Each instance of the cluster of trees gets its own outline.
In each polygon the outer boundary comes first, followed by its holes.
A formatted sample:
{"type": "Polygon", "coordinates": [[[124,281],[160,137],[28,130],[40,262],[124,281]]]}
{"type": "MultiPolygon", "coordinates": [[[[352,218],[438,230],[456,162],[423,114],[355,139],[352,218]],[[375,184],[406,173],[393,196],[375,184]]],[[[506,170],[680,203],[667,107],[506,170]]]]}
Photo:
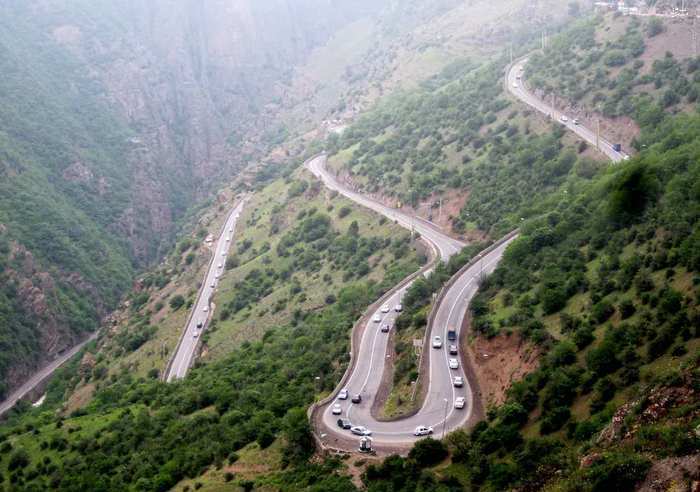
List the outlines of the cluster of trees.
{"type": "MultiPolygon", "coordinates": [[[[512,386],[508,403],[495,412],[488,423],[480,424],[467,441],[479,451],[471,453],[465,463],[483,470],[471,479],[498,489],[535,484],[554,478],[544,470],[567,469],[566,457],[579,443],[584,443],[609,422],[616,407],[610,400],[639,382],[643,368],[662,356],[685,356],[688,342],[700,336],[699,280],[697,264],[697,244],[692,233],[700,227],[698,196],[690,191],[700,185],[699,116],[680,116],[667,119],[661,127],[650,128],[641,136],[650,149],[623,167],[611,169],[574,197],[561,198],[553,211],[525,223],[521,238],[506,253],[499,269],[484,283],[472,306],[476,329],[492,334],[507,327],[538,343],[547,354],[538,370],[512,386]],[[504,319],[497,318],[493,307],[497,296],[508,298],[513,314],[504,319]],[[522,451],[548,443],[526,466],[520,463],[522,451]],[[559,314],[558,339],[552,338],[544,317],[559,314]],[[575,402],[586,400],[589,417],[575,418],[572,410],[575,402]],[[525,440],[519,430],[525,425],[536,427],[542,438],[525,440]],[[572,310],[568,300],[576,295],[586,308],[572,310]],[[690,287],[684,282],[676,282],[680,274],[693,279],[690,287]],[[557,433],[557,440],[548,441],[546,435],[557,433]],[[503,415],[519,415],[516,423],[503,415]]],[[[571,467],[566,472],[588,484],[586,490],[604,490],[612,484],[629,491],[649,466],[648,458],[626,451],[610,454],[584,474],[571,467]]],[[[700,441],[684,438],[692,420],[667,424],[662,432],[642,430],[637,450],[652,449],[658,453],[665,443],[679,454],[699,451],[700,441]]]]}
{"type": "Polygon", "coordinates": [[[535,54],[530,58],[527,69],[527,80],[535,87],[597,110],[608,117],[629,116],[646,124],[649,119],[660,119],[663,112],[685,104],[695,104],[700,93],[700,76],[696,71],[700,64],[697,57],[678,62],[670,52],[661,59],[654,60],[649,70],[643,73],[644,61],[640,58],[646,49],[645,38],[654,37],[663,30],[663,20],[651,19],[644,24],[636,18],[628,18],[626,30],[619,37],[604,44],[596,42],[596,33],[604,21],[599,18],[586,18],[553,39],[544,53],[535,54]]]}
{"type": "MultiPolygon", "coordinates": [[[[18,488],[50,488],[54,490],[96,489],[113,490],[168,490],[183,478],[197,476],[212,463],[224,463],[236,457],[232,453],[253,441],[267,448],[277,437],[284,437],[286,462],[291,465],[302,464],[313,451],[305,410],[317,392],[330,390],[341,376],[344,367],[337,362],[347,362],[349,329],[360,314],[381,292],[382,284],[355,283],[341,289],[334,304],[313,313],[301,314],[288,325],[269,329],[261,341],[245,343],[223,360],[195,369],[186,380],[173,384],[134,378],[126,371],[97,391],[93,400],[77,417],[65,420],[50,411],[5,430],[0,439],[11,444],[11,452],[25,453],[24,438],[39,444],[20,465],[9,468],[7,458],[0,460],[0,470],[5,469],[5,479],[18,488]],[[44,457],[49,455],[58,468],[43,466],[44,457]]],[[[389,278],[387,282],[397,282],[399,278],[389,278]]]]}

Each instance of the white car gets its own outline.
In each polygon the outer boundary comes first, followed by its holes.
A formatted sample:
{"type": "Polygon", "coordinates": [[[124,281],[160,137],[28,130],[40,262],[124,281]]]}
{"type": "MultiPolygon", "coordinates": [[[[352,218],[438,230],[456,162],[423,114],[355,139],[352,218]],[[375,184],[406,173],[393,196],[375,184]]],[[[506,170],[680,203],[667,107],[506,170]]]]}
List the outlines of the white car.
{"type": "Polygon", "coordinates": [[[205,313],[209,311],[208,305],[207,307],[206,305],[203,309],[203,313],[204,311],[205,313]]]}
{"type": "Polygon", "coordinates": [[[391,310],[390,309],[388,304],[386,304],[382,306],[381,311],[383,313],[387,313],[391,310]]]}
{"type": "Polygon", "coordinates": [[[338,395],[338,399],[343,400],[347,400],[349,395],[349,392],[347,388],[345,388],[341,390],[338,395]]]}
{"type": "Polygon", "coordinates": [[[342,414],[342,408],[340,404],[334,404],[332,408],[332,414],[334,415],[338,415],[342,414]]]}
{"type": "Polygon", "coordinates": [[[463,387],[464,382],[462,377],[460,376],[455,376],[453,382],[454,387],[463,387]]]}
{"type": "Polygon", "coordinates": [[[394,309],[397,312],[401,312],[402,310],[403,309],[401,304],[397,304],[394,309]]]}
{"type": "Polygon", "coordinates": [[[440,349],[442,346],[442,341],[440,336],[435,336],[433,339],[432,343],[432,347],[436,349],[440,349]]]}
{"type": "Polygon", "coordinates": [[[353,434],[354,434],[362,436],[369,436],[373,433],[370,430],[363,426],[354,426],[350,429],[353,434]]]}
{"type": "Polygon", "coordinates": [[[429,435],[433,433],[433,427],[420,426],[415,429],[414,434],[416,436],[424,436],[429,435]]]}
{"type": "Polygon", "coordinates": [[[463,409],[465,406],[465,397],[457,397],[454,403],[454,408],[459,409],[463,409]]]}
{"type": "Polygon", "coordinates": [[[381,322],[381,318],[379,314],[375,314],[373,318],[373,322],[376,323],[377,323],[381,322]]]}
{"type": "Polygon", "coordinates": [[[225,251],[221,253],[221,256],[224,257],[226,256],[226,252],[225,251]]]}
{"type": "Polygon", "coordinates": [[[579,119],[574,119],[573,122],[574,125],[579,125],[580,123],[579,119]]]}
{"type": "Polygon", "coordinates": [[[514,88],[518,88],[518,84],[515,82],[514,81],[513,86],[514,88]]]}
{"type": "Polygon", "coordinates": [[[211,288],[215,288],[216,286],[215,282],[214,284],[213,282],[211,285],[211,288]]]}
{"type": "Polygon", "coordinates": [[[198,331],[195,330],[193,333],[193,338],[195,338],[196,339],[199,335],[198,331]]]}
{"type": "Polygon", "coordinates": [[[459,364],[457,359],[455,358],[450,358],[449,361],[449,365],[450,369],[457,369],[459,368],[459,364]]]}
{"type": "Polygon", "coordinates": [[[218,266],[219,269],[223,268],[223,263],[219,263],[218,266]]]}
{"type": "Polygon", "coordinates": [[[450,345],[449,350],[450,355],[457,355],[458,353],[458,349],[457,345],[450,345]]]}
{"type": "Polygon", "coordinates": [[[568,122],[568,118],[566,116],[562,115],[560,118],[560,121],[564,123],[568,122]]]}

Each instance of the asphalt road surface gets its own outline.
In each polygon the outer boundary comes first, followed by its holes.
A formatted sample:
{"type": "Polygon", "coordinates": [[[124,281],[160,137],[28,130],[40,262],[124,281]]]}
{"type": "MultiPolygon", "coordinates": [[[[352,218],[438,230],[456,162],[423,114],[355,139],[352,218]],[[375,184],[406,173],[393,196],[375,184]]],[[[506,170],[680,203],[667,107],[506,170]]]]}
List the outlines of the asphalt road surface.
{"type": "MultiPolygon", "coordinates": [[[[351,436],[350,431],[340,429],[337,425],[338,418],[346,418],[354,425],[363,426],[371,430],[374,445],[401,448],[409,447],[417,438],[413,433],[418,426],[432,427],[438,437],[465,424],[473,411],[473,394],[459,355],[449,355],[449,344],[446,339],[448,326],[459,333],[470,301],[478,289],[478,279],[491,273],[496,267],[511,239],[485,255],[454,282],[438,307],[430,339],[437,335],[442,338],[442,348],[429,350],[424,356],[429,368],[427,395],[421,409],[414,416],[391,422],[383,422],[376,419],[371,410],[382,380],[390,333],[381,332],[381,327],[387,323],[393,331],[395,320],[399,313],[395,309],[410,284],[392,293],[385,304],[370,314],[357,353],[357,362],[345,385],[350,397],[346,400],[335,399],[319,409],[322,416],[322,428],[317,433],[325,443],[341,442],[336,437],[346,441],[351,436]],[[454,403],[459,396],[466,398],[464,409],[456,409],[454,403]],[[454,388],[453,379],[456,375],[464,379],[464,387],[454,388]],[[456,357],[460,366],[456,369],[450,369],[448,361],[456,357]],[[351,403],[351,396],[360,394],[362,401],[358,404],[351,403]],[[341,406],[341,415],[332,414],[335,403],[341,406]]],[[[308,162],[307,167],[331,189],[335,190],[356,202],[380,213],[408,228],[414,227],[424,238],[433,243],[444,260],[463,247],[463,243],[442,233],[436,226],[414,218],[378,203],[344,187],[325,168],[326,156],[320,156],[308,162]]]]}
{"type": "Polygon", "coordinates": [[[214,256],[206,273],[200,292],[175,353],[171,362],[169,371],[166,378],[168,382],[185,377],[192,363],[202,331],[206,328],[211,315],[211,307],[210,302],[216,290],[220,276],[224,273],[225,265],[233,240],[233,236],[237,221],[245,203],[245,198],[231,211],[214,249],[214,256]]]}
{"type": "MultiPolygon", "coordinates": [[[[524,67],[527,62],[527,57],[513,64],[507,72],[505,81],[507,89],[516,97],[528,105],[546,115],[550,115],[553,120],[558,122],[590,144],[596,147],[596,132],[587,128],[581,124],[574,124],[574,118],[560,111],[537,97],[527,89],[523,73],[524,67]]],[[[614,162],[619,162],[627,159],[630,157],[623,152],[619,152],[614,150],[612,143],[600,136],[598,145],[601,152],[602,152],[614,162]]]]}
{"type": "Polygon", "coordinates": [[[74,356],[88,343],[96,338],[98,332],[94,332],[89,338],[77,345],[48,364],[37,372],[18,389],[11,394],[7,399],[0,404],[0,416],[11,409],[18,401],[22,399],[45,380],[57,369],[74,356]]]}

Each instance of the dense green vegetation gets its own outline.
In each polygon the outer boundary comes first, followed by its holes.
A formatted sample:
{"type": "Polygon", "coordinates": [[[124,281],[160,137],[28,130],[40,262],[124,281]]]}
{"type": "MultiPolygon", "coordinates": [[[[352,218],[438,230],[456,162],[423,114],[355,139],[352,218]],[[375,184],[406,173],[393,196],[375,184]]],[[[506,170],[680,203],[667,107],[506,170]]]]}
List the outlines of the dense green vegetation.
{"type": "Polygon", "coordinates": [[[127,371],[97,392],[89,405],[66,420],[49,410],[22,419],[16,426],[4,430],[1,440],[5,442],[0,463],[5,482],[21,489],[88,490],[167,490],[184,477],[196,477],[210,464],[235,459],[234,451],[255,440],[264,448],[278,437],[284,437],[286,444],[285,458],[289,464],[303,463],[312,451],[305,410],[317,393],[331,390],[344,369],[337,361],[347,361],[349,329],[365,307],[408,272],[393,272],[381,284],[356,282],[342,289],[334,304],[314,313],[300,313],[290,325],[270,328],[261,341],[246,343],[223,360],[198,368],[184,381],[168,385],[155,381],[135,380],[127,371]]]}
{"type": "MultiPolygon", "coordinates": [[[[595,172],[596,163],[577,155],[577,151],[563,148],[563,130],[556,124],[544,134],[534,131],[528,118],[529,111],[522,112],[505,96],[502,83],[502,61],[498,61],[481,68],[474,68],[468,63],[457,64],[431,80],[418,92],[393,97],[363,117],[338,139],[331,140],[330,146],[342,166],[362,180],[367,180],[366,188],[371,192],[379,188],[400,200],[414,205],[434,194],[462,188],[469,190],[469,199],[458,216],[452,217],[453,226],[458,231],[476,228],[500,235],[514,228],[522,217],[531,213],[528,209],[534,195],[545,195],[557,189],[570,173],[585,178],[595,172]]],[[[586,150],[585,144],[578,149],[579,153],[586,150]]]]}
{"type": "MultiPolygon", "coordinates": [[[[0,323],[0,381],[5,381],[7,367],[21,361],[29,363],[37,357],[38,337],[37,323],[54,321],[76,333],[94,330],[105,308],[112,307],[130,284],[133,271],[127,248],[109,228],[127,205],[130,168],[124,158],[129,132],[100,101],[94,82],[82,73],[82,67],[72,60],[11,5],[0,8],[0,70],[3,74],[0,89],[3,98],[0,108],[0,309],[4,321],[0,323]],[[18,285],[28,280],[36,282],[47,297],[47,311],[42,315],[33,312],[17,298],[18,285]],[[92,178],[67,179],[71,167],[84,169],[92,178]],[[42,282],[34,276],[40,272],[48,272],[48,278],[42,282]],[[101,178],[110,185],[100,191],[101,178]]],[[[0,397],[5,392],[0,382],[0,397]]]]}
{"type": "Polygon", "coordinates": [[[650,39],[664,31],[664,23],[659,18],[641,22],[637,17],[608,19],[602,17],[584,18],[554,38],[544,52],[533,54],[526,67],[526,78],[532,86],[592,109],[607,117],[628,116],[633,118],[643,126],[649,126],[660,122],[665,111],[685,110],[694,107],[700,93],[700,60],[693,58],[677,60],[670,51],[659,59],[647,60],[642,59],[650,39]]]}

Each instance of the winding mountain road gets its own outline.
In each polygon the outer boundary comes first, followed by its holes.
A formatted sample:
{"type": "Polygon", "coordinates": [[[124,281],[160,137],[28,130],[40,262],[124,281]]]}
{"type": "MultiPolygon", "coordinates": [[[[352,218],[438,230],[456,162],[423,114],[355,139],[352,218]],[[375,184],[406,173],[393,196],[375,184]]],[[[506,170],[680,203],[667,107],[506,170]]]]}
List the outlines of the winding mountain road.
{"type": "Polygon", "coordinates": [[[244,198],[232,209],[220,234],[214,249],[214,255],[207,270],[201,288],[175,352],[167,368],[165,380],[169,382],[185,377],[192,363],[199,341],[199,337],[206,327],[211,316],[210,301],[216,290],[220,275],[224,273],[226,260],[233,242],[233,236],[238,219],[246,201],[244,198]]]}
{"type": "Polygon", "coordinates": [[[97,337],[98,332],[95,332],[86,339],[59,356],[54,360],[47,364],[34,374],[19,388],[10,394],[6,400],[0,403],[0,416],[11,409],[17,402],[21,400],[51,376],[55,371],[78,353],[84,346],[97,337]]]}
{"type": "MultiPolygon", "coordinates": [[[[384,303],[368,314],[349,377],[324,404],[315,409],[312,419],[317,435],[329,447],[351,451],[357,448],[357,437],[338,427],[337,420],[342,417],[351,421],[353,425],[366,427],[371,430],[375,448],[406,449],[415,442],[414,430],[419,426],[432,427],[437,435],[463,426],[469,420],[474,408],[474,396],[464,368],[464,357],[450,355],[446,334],[449,327],[459,331],[463,325],[469,303],[478,289],[479,277],[492,273],[514,236],[485,253],[470,267],[453,280],[437,308],[430,338],[440,336],[444,342],[440,349],[429,348],[424,355],[424,363],[428,364],[427,393],[421,409],[410,417],[393,421],[380,421],[372,410],[383,378],[390,334],[381,331],[381,326],[388,322],[392,328],[398,313],[395,309],[411,283],[403,286],[390,293],[384,303]],[[361,395],[360,404],[353,404],[350,399],[340,400],[335,398],[341,389],[347,389],[350,396],[361,395]],[[456,409],[454,404],[457,397],[464,397],[466,402],[464,409],[456,409]],[[458,388],[453,385],[455,375],[464,378],[464,386],[458,388]],[[448,363],[451,358],[459,359],[459,368],[451,369],[448,363]],[[341,405],[342,415],[333,414],[333,407],[336,403],[341,405]]],[[[372,200],[343,186],[326,168],[326,155],[321,155],[309,161],[306,167],[330,189],[338,192],[354,201],[383,215],[405,227],[414,229],[438,251],[441,259],[445,261],[463,247],[464,243],[448,236],[432,223],[415,218],[372,200]]]]}
{"type": "MultiPolygon", "coordinates": [[[[508,91],[521,101],[540,112],[551,117],[555,121],[563,125],[569,130],[577,135],[591,145],[596,146],[596,132],[575,121],[575,119],[558,110],[533,94],[527,87],[526,81],[524,79],[524,67],[528,60],[527,58],[523,58],[510,66],[506,73],[505,84],[508,91]]],[[[629,158],[626,153],[617,151],[613,148],[613,144],[601,136],[598,140],[598,149],[614,162],[620,162],[629,158]]]]}

